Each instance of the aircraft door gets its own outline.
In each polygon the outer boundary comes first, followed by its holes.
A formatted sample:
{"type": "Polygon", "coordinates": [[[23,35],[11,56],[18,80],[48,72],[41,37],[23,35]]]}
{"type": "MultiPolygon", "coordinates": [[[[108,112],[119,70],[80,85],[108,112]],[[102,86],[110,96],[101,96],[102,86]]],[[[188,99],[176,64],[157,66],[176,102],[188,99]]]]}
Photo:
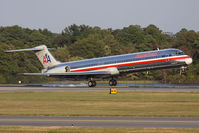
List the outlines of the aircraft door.
{"type": "Polygon", "coordinates": [[[65,67],[65,72],[70,72],[70,67],[68,66],[65,67]]]}

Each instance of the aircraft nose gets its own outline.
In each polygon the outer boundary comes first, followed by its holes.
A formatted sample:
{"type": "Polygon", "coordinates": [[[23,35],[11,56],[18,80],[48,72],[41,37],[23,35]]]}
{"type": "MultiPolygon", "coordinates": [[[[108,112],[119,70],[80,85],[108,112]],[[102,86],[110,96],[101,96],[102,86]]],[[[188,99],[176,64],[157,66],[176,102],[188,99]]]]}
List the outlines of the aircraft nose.
{"type": "Polygon", "coordinates": [[[185,59],[185,63],[188,65],[192,63],[193,61],[193,60],[190,56],[190,58],[185,59]]]}

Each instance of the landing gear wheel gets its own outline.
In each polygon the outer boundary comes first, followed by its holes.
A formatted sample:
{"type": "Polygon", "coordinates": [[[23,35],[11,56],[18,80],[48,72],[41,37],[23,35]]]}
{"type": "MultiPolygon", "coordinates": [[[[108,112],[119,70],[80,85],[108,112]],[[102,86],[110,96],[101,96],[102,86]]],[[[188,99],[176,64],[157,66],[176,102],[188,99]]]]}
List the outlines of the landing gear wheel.
{"type": "Polygon", "coordinates": [[[91,87],[95,87],[96,85],[96,81],[91,81],[93,82],[93,86],[91,87]]]}
{"type": "Polygon", "coordinates": [[[89,81],[88,82],[88,86],[91,87],[95,87],[96,85],[96,81],[91,80],[89,81]]]}
{"type": "Polygon", "coordinates": [[[112,78],[109,82],[109,85],[112,86],[116,86],[117,85],[117,81],[113,79],[112,78]]]}

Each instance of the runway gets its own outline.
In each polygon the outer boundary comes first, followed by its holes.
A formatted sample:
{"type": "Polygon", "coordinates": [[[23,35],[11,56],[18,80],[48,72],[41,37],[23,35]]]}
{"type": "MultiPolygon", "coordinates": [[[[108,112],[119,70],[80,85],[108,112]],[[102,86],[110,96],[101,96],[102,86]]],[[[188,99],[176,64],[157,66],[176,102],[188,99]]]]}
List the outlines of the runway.
{"type": "MultiPolygon", "coordinates": [[[[93,127],[121,127],[126,128],[124,127],[133,128],[145,128],[149,127],[160,128],[160,127],[165,128],[171,128],[169,127],[178,128],[199,128],[199,117],[193,117],[195,118],[189,117],[134,117],[124,117],[108,116],[104,116],[100,117],[96,116],[89,117],[83,116],[71,116],[65,117],[59,116],[61,117],[55,116],[0,116],[0,126],[60,126],[93,127]]],[[[94,88],[84,87],[27,87],[29,86],[23,87],[6,87],[1,86],[0,88],[0,92],[41,92],[74,91],[109,91],[110,87],[98,87],[94,88]]],[[[118,91],[119,92],[126,91],[130,91],[163,92],[199,92],[199,88],[189,88],[185,87],[171,88],[155,88],[141,87],[137,88],[133,87],[117,87],[118,91]]]]}
{"type": "MultiPolygon", "coordinates": [[[[109,86],[105,87],[96,87],[92,88],[88,87],[34,87],[24,86],[18,87],[4,86],[0,86],[0,92],[49,92],[66,91],[109,91],[110,87],[109,86]]],[[[112,88],[117,88],[118,92],[123,91],[135,91],[152,92],[199,92],[199,88],[195,87],[196,88],[192,87],[165,87],[159,88],[153,87],[155,88],[149,87],[114,87],[112,88]]]]}
{"type": "Polygon", "coordinates": [[[0,125],[3,126],[63,126],[84,127],[115,127],[142,128],[151,127],[158,128],[162,127],[167,128],[199,128],[199,118],[192,118],[164,117],[74,117],[65,117],[45,116],[0,116],[0,125]]]}

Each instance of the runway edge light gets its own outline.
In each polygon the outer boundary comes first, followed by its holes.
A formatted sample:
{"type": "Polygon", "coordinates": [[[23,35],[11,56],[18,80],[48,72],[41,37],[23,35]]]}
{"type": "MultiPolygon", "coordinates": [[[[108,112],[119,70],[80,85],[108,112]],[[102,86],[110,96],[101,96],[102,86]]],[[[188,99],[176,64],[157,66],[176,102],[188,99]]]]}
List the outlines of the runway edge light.
{"type": "Polygon", "coordinates": [[[117,94],[117,89],[115,88],[110,88],[110,94],[117,94]]]}

